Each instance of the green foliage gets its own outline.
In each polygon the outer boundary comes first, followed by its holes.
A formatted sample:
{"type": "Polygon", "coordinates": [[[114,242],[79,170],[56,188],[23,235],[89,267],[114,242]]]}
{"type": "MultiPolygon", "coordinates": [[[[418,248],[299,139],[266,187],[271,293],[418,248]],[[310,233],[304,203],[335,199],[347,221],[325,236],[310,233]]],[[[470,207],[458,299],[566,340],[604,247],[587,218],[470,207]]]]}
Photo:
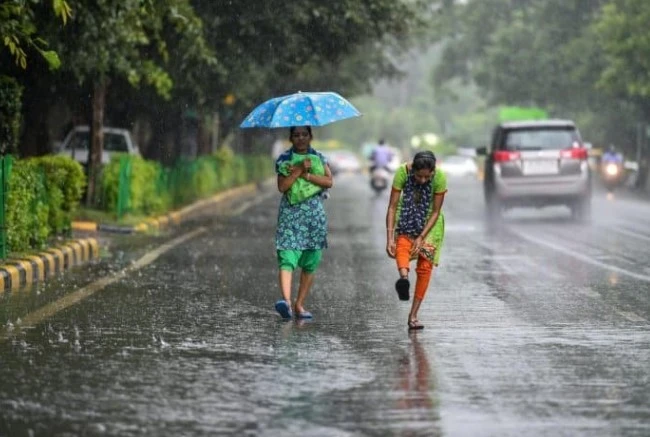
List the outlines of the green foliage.
{"type": "Polygon", "coordinates": [[[18,1],[4,2],[0,4],[0,42],[8,49],[11,56],[15,59],[15,63],[23,69],[27,67],[28,54],[25,50],[29,47],[39,52],[52,69],[59,68],[60,62],[57,53],[50,50],[44,50],[48,43],[43,39],[37,36],[38,29],[42,23],[38,22],[34,11],[44,3],[50,3],[55,15],[66,24],[73,13],[65,0],[32,0],[28,1],[18,1]]]}
{"type": "MultiPolygon", "coordinates": [[[[223,149],[213,155],[203,157],[196,160],[181,160],[171,168],[165,169],[155,162],[145,160],[139,157],[130,157],[132,168],[130,175],[128,204],[130,214],[151,216],[167,212],[170,208],[182,206],[194,201],[210,196],[225,189],[251,182],[258,182],[273,175],[274,170],[271,159],[267,156],[237,156],[227,149],[223,149]]],[[[119,193],[120,158],[116,156],[103,169],[101,183],[103,196],[101,206],[105,211],[116,213],[119,193]]]]}
{"type": "Polygon", "coordinates": [[[477,84],[489,105],[537,106],[546,109],[551,117],[579,119],[583,137],[595,143],[616,143],[629,150],[634,141],[634,128],[637,121],[650,106],[650,81],[646,73],[650,67],[646,54],[649,50],[647,23],[650,19],[650,6],[645,0],[548,0],[542,1],[483,0],[457,4],[442,11],[437,31],[446,48],[436,69],[433,82],[437,89],[443,89],[454,78],[477,84]]]}
{"type": "Polygon", "coordinates": [[[21,125],[22,88],[15,79],[5,76],[0,75],[0,154],[15,154],[17,150],[18,139],[21,125]]]}
{"type": "Polygon", "coordinates": [[[85,185],[85,176],[79,163],[67,157],[59,156],[55,157],[49,156],[15,161],[9,182],[6,217],[9,249],[13,251],[21,251],[31,248],[40,248],[45,245],[49,237],[69,231],[72,218],[76,211],[85,185]]]}
{"type": "Polygon", "coordinates": [[[49,206],[48,223],[49,232],[55,234],[71,230],[71,222],[84,192],[86,181],[82,166],[74,160],[66,156],[45,156],[26,160],[38,169],[45,187],[45,197],[49,206]]]}
{"type": "MultiPolygon", "coordinates": [[[[161,177],[162,168],[158,163],[146,160],[137,156],[129,156],[131,163],[131,169],[129,185],[129,212],[139,214],[157,214],[163,212],[169,205],[169,197],[158,191],[158,187],[156,183],[161,177]]],[[[120,168],[122,164],[121,157],[125,155],[116,154],[103,169],[101,178],[102,196],[101,205],[105,211],[116,212],[118,201],[120,182],[120,168]]]]}
{"type": "Polygon", "coordinates": [[[648,24],[650,20],[650,3],[643,0],[614,0],[604,6],[600,19],[594,25],[605,54],[606,66],[598,84],[604,89],[616,94],[620,94],[634,98],[650,98],[650,57],[646,56],[650,49],[650,41],[648,30],[648,24]]]}
{"type": "Polygon", "coordinates": [[[43,177],[37,163],[31,160],[18,160],[14,162],[10,178],[6,210],[7,242],[10,251],[22,251],[32,248],[39,248],[43,246],[50,233],[48,225],[49,206],[47,200],[46,190],[43,177]]]}

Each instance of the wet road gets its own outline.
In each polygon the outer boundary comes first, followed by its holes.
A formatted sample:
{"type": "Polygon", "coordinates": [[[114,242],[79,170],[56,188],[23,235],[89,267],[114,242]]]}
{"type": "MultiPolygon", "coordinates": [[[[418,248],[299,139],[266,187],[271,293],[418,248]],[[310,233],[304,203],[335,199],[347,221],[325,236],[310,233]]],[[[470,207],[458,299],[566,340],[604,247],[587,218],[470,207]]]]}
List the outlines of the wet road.
{"type": "Polygon", "coordinates": [[[192,224],[197,235],[180,242],[190,227],[169,235],[114,241],[110,260],[34,289],[0,295],[0,436],[152,436],[275,435],[336,436],[650,436],[650,204],[620,198],[609,201],[599,194],[594,202],[594,220],[588,225],[571,222],[567,210],[512,211],[498,230],[484,225],[481,186],[476,181],[451,181],[445,204],[447,235],[441,263],[419,314],[426,330],[410,335],[405,328],[409,305],[398,301],[394,290],[395,266],[384,254],[384,219],[387,197],[374,198],[361,176],[342,175],[326,204],[330,221],[330,243],[308,304],[316,319],[309,323],[282,322],[273,309],[277,291],[273,241],[278,195],[269,192],[261,203],[238,203],[218,209],[211,219],[192,224]],[[115,278],[98,285],[93,281],[102,277],[115,278]]]}

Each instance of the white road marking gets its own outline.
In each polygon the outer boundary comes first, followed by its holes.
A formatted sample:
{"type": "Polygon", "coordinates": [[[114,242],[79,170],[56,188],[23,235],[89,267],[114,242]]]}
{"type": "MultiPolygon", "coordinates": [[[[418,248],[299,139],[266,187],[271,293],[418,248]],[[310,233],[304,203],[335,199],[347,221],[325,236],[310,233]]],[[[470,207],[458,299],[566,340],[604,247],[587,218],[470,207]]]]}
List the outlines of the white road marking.
{"type": "Polygon", "coordinates": [[[276,194],[280,194],[275,191],[269,191],[269,192],[259,195],[252,199],[243,203],[239,206],[233,210],[227,214],[231,216],[236,216],[241,214],[250,208],[262,202],[276,194]]]}
{"type": "Polygon", "coordinates": [[[539,245],[546,247],[577,259],[585,263],[618,273],[641,281],[650,282],[650,276],[634,272],[618,267],[614,265],[599,261],[593,258],[563,246],[551,242],[547,240],[543,240],[526,234],[520,231],[510,229],[510,231],[521,238],[539,245]]]}
{"type": "Polygon", "coordinates": [[[199,227],[168,242],[149,252],[131,265],[111,276],[102,278],[82,288],[36,310],[23,317],[21,323],[13,331],[6,328],[0,329],[0,343],[15,335],[15,331],[32,328],[61,311],[91,296],[97,292],[125,277],[127,274],[140,269],[151,263],[166,252],[188,240],[206,232],[207,228],[199,227]]]}
{"type": "Polygon", "coordinates": [[[649,237],[645,235],[619,228],[611,228],[608,230],[624,235],[632,237],[636,239],[647,241],[650,241],[650,237],[649,237]]]}

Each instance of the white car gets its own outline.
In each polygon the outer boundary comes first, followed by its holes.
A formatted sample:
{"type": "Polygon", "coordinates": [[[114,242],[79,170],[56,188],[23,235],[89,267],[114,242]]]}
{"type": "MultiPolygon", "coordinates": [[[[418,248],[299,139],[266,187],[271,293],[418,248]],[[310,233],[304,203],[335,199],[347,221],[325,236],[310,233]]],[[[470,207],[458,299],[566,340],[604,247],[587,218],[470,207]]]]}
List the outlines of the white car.
{"type": "MultiPolygon", "coordinates": [[[[102,164],[107,164],[115,153],[126,153],[134,155],[140,155],[139,149],[132,139],[129,131],[125,129],[107,127],[103,128],[104,141],[102,157],[102,164]]],[[[87,164],[90,144],[90,130],[88,126],[77,126],[68,133],[58,149],[57,154],[69,156],[82,164],[87,164]]]]}
{"type": "Polygon", "coordinates": [[[329,161],[330,168],[333,174],[344,172],[356,173],[361,171],[361,162],[356,154],[348,150],[336,150],[332,151],[323,152],[329,161]]]}
{"type": "Polygon", "coordinates": [[[439,162],[437,163],[437,167],[442,169],[447,176],[452,177],[476,177],[478,174],[478,167],[473,157],[457,155],[448,156],[439,158],[439,162]]]}

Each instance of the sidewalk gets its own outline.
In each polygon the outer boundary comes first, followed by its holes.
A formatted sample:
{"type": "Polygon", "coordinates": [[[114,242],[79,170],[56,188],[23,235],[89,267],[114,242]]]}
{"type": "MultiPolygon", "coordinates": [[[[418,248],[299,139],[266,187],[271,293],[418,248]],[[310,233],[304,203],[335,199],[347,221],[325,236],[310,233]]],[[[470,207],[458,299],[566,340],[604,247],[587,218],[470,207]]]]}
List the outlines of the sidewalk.
{"type": "Polygon", "coordinates": [[[100,255],[100,239],[109,234],[124,234],[143,233],[161,230],[179,225],[201,214],[204,209],[237,196],[251,195],[256,193],[263,184],[259,185],[252,183],[221,192],[211,197],[196,202],[179,210],[163,215],[147,219],[134,226],[117,226],[113,224],[74,221],[72,225],[73,231],[85,237],[71,240],[62,245],[46,249],[37,254],[18,258],[11,258],[0,262],[0,292],[20,289],[35,282],[42,282],[63,272],[73,267],[83,265],[98,259],[100,255]]]}

